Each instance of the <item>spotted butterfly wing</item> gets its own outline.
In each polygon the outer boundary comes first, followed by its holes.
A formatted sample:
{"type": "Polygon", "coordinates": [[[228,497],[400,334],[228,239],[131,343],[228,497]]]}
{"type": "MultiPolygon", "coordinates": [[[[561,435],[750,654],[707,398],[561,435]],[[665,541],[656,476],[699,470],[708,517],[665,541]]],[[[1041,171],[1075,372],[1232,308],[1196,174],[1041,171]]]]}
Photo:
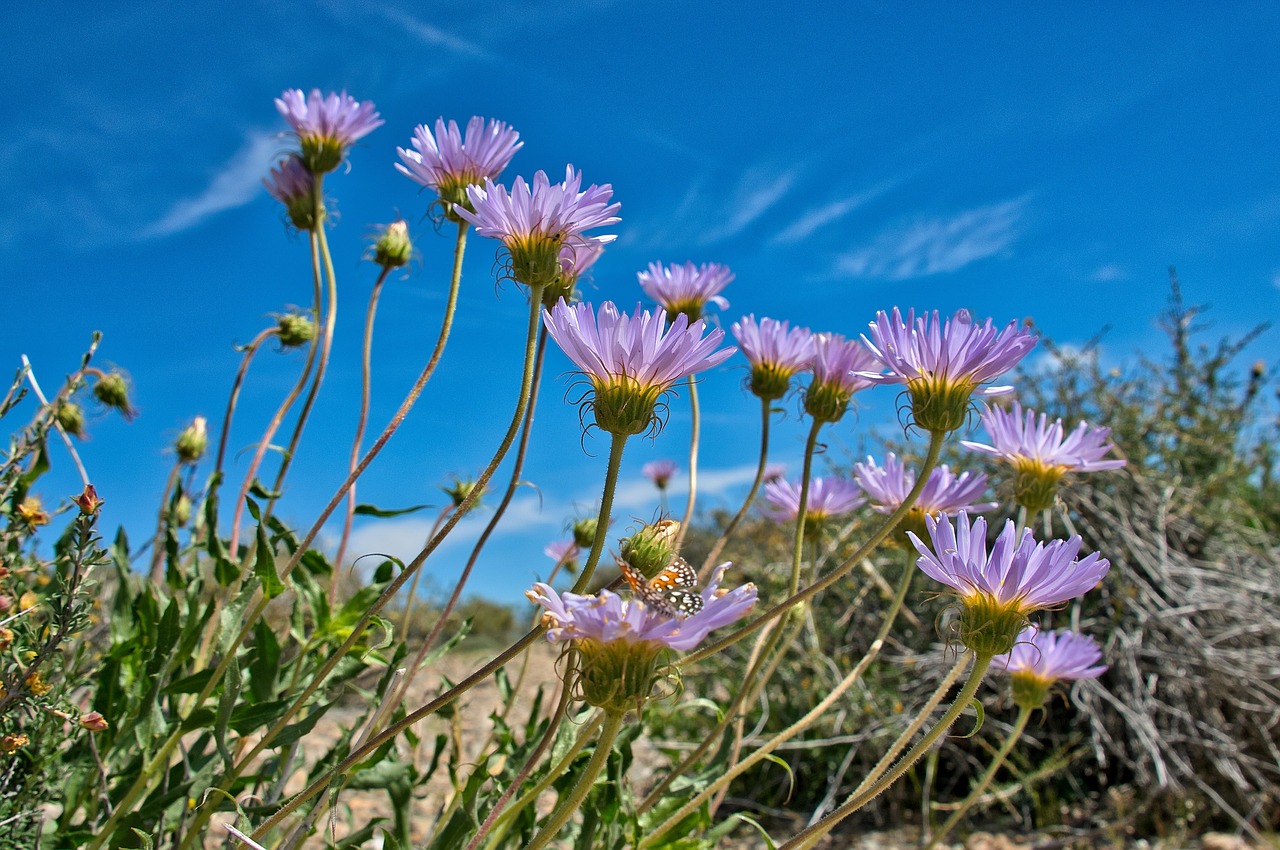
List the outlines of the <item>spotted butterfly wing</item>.
{"type": "Polygon", "coordinates": [[[697,581],[696,570],[681,557],[675,556],[670,564],[652,579],[647,579],[624,559],[618,559],[618,565],[634,596],[669,616],[684,617],[695,614],[703,608],[703,600],[699,594],[688,589],[695,586],[697,581]]]}

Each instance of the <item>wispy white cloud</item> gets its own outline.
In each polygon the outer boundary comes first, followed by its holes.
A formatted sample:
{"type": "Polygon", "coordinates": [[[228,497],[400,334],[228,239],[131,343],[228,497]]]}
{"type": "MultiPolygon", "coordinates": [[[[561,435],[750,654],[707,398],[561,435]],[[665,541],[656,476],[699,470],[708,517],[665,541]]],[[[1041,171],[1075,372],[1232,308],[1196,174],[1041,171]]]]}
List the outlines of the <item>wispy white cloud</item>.
{"type": "Polygon", "coordinates": [[[1019,235],[1022,218],[1031,197],[1025,196],[968,210],[946,217],[920,217],[884,230],[870,244],[842,255],[836,260],[836,273],[849,277],[900,280],[955,271],[976,261],[1000,254],[1009,248],[1019,235]]]}
{"type": "Polygon", "coordinates": [[[1104,283],[1129,279],[1129,273],[1117,264],[1106,264],[1094,270],[1090,277],[1092,281],[1104,283]]]}
{"type": "Polygon", "coordinates": [[[753,167],[742,176],[729,199],[722,205],[716,218],[719,223],[705,229],[700,240],[703,244],[711,244],[737,235],[759,219],[778,203],[794,185],[797,173],[793,170],[779,172],[761,167],[753,167]]]}
{"type": "Polygon", "coordinates": [[[147,238],[169,235],[194,227],[212,215],[249,203],[262,191],[261,180],[267,172],[273,156],[283,146],[277,133],[251,129],[240,148],[214,176],[206,188],[194,196],[178,200],[157,220],[143,229],[140,236],[147,238]]]}
{"type": "Polygon", "coordinates": [[[772,244],[794,244],[802,241],[823,227],[836,222],[885,192],[892,187],[893,183],[884,183],[869,190],[840,199],[806,212],[770,240],[772,244]]]}
{"type": "Polygon", "coordinates": [[[443,29],[431,23],[418,19],[398,9],[383,8],[379,10],[383,16],[401,28],[407,33],[430,47],[438,47],[463,56],[494,61],[497,57],[477,44],[443,29]]]}

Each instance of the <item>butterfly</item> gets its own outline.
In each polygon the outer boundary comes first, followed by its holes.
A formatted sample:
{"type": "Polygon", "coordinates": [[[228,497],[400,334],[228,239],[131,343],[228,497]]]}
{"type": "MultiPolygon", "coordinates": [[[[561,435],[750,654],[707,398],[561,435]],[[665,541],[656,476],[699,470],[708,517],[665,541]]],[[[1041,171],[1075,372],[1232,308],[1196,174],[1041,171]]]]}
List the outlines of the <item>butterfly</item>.
{"type": "Polygon", "coordinates": [[[683,618],[697,613],[703,608],[703,599],[699,594],[689,589],[697,584],[697,571],[684,559],[676,554],[668,566],[652,579],[646,579],[642,573],[621,557],[617,559],[618,565],[634,596],[654,608],[670,616],[683,618]]]}

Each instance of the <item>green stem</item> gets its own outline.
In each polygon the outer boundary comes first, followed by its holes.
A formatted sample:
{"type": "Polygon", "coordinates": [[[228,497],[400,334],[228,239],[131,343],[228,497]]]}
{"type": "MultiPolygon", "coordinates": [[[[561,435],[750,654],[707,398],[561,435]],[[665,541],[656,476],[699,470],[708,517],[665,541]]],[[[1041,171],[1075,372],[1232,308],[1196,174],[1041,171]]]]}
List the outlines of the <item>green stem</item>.
{"type": "Polygon", "coordinates": [[[795,596],[799,590],[800,574],[803,558],[803,548],[813,457],[816,447],[818,435],[823,424],[821,420],[815,419],[811,427],[806,443],[803,458],[800,493],[793,550],[793,561],[787,596],[795,596]]]}
{"type": "Polygon", "coordinates": [[[938,432],[932,434],[927,454],[914,486],[904,501],[886,520],[876,532],[846,560],[828,575],[784,600],[727,636],[681,659],[676,663],[682,667],[699,661],[721,651],[754,632],[798,603],[806,601],[829,587],[844,576],[873,551],[897,526],[906,515],[924,488],[930,473],[937,462],[946,434],[938,432]]]}
{"type": "Polygon", "coordinates": [[[263,343],[278,332],[278,328],[269,328],[260,332],[244,349],[244,355],[235,377],[222,424],[214,471],[216,475],[222,471],[232,421],[240,392],[250,364],[263,343]]]}
{"type": "MultiPolygon", "coordinates": [[[[377,309],[380,293],[391,267],[384,266],[373,286],[367,308],[363,340],[361,365],[362,387],[360,407],[350,455],[348,471],[354,470],[359,461],[361,445],[368,417],[371,395],[372,368],[371,363],[372,340],[377,309]]],[[[336,599],[338,578],[343,565],[352,527],[356,504],[356,485],[354,481],[347,493],[347,505],[339,545],[334,560],[334,570],[330,588],[330,603],[336,599]]]]}
{"type": "Polygon", "coordinates": [[[568,796],[561,800],[541,830],[527,846],[525,850],[543,850],[577,811],[593,787],[596,779],[604,768],[612,751],[612,745],[622,725],[624,715],[621,711],[607,712],[591,758],[574,788],[568,796]]]}
{"type": "Polygon", "coordinates": [[[700,574],[704,582],[720,553],[752,505],[763,480],[767,465],[770,429],[770,416],[771,408],[769,400],[762,400],[761,444],[756,475],[750,489],[738,511],[724,529],[711,548],[703,564],[700,574]]]}
{"type": "Polygon", "coordinates": [[[577,738],[564,754],[532,788],[520,795],[512,805],[495,818],[494,834],[490,837],[486,846],[487,850],[496,850],[509,829],[512,821],[518,813],[535,801],[555,780],[559,778],[590,741],[605,717],[603,712],[597,711],[592,717],[579,731],[577,738]]]}
{"type": "Polygon", "coordinates": [[[675,551],[679,551],[682,546],[685,535],[692,519],[697,495],[697,481],[700,435],[700,407],[695,378],[691,375],[686,378],[689,391],[691,420],[690,431],[689,466],[689,485],[685,509],[674,546],[675,551]]]}
{"type": "MultiPolygon", "coordinates": [[[[891,769],[870,787],[854,794],[851,798],[817,823],[805,829],[781,846],[778,850],[798,850],[803,847],[810,847],[820,838],[830,832],[838,823],[884,791],[914,765],[950,727],[972,700],[992,660],[991,654],[976,657],[968,678],[952,704],[936,725],[891,769]]],[[[959,663],[967,661],[967,654],[959,663]]]]}
{"type": "Polygon", "coordinates": [[[184,462],[178,459],[172,468],[166,482],[163,492],[158,513],[156,533],[152,545],[153,549],[149,575],[151,582],[157,586],[162,585],[165,580],[164,559],[166,547],[165,541],[168,522],[169,502],[176,486],[184,462]]]}
{"type": "Polygon", "coordinates": [[[569,592],[582,593],[587,588],[603,552],[611,516],[610,516],[627,435],[613,434],[595,536],[591,550],[579,576],[569,592]]]}
{"type": "Polygon", "coordinates": [[[923,850],[932,850],[958,823],[974,804],[987,790],[999,769],[1003,766],[1014,746],[1023,733],[1033,709],[1020,707],[1014,725],[1001,747],[997,752],[988,768],[966,798],[932,837],[923,850]]]}
{"type": "MultiPolygon", "coordinates": [[[[326,374],[332,351],[333,338],[335,333],[338,298],[336,274],[327,240],[327,234],[324,226],[317,226],[320,252],[326,275],[326,308],[322,342],[315,375],[301,409],[288,445],[282,457],[280,466],[271,490],[272,496],[268,499],[263,511],[264,517],[270,514],[281,491],[288,471],[295,457],[302,434],[326,374]]],[[[320,181],[316,180],[316,207],[320,212],[319,219],[323,222],[324,216],[323,198],[320,189],[320,181]]]]}
{"type": "Polygon", "coordinates": [[[895,597],[878,631],[867,652],[850,673],[821,701],[801,719],[769,740],[740,763],[725,773],[650,832],[639,846],[644,848],[701,806],[703,802],[723,788],[727,788],[730,782],[765,758],[779,746],[802,732],[815,722],[859,679],[878,655],[903,605],[915,570],[907,570],[900,581],[895,597]]]}

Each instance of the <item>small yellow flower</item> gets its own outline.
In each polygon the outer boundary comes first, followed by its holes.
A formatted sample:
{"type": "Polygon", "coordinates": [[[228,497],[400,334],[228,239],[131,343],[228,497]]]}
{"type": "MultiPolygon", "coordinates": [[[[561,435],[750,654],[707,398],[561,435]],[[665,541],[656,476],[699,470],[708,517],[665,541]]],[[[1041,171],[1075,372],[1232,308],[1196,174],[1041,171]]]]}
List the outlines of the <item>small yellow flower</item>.
{"type": "Polygon", "coordinates": [[[36,496],[28,496],[17,506],[17,512],[19,516],[26,525],[32,528],[49,524],[50,516],[43,508],[40,498],[36,496]]]}
{"type": "Polygon", "coordinates": [[[11,754],[29,743],[29,739],[26,735],[10,733],[0,737],[0,753],[6,754],[11,754]]]}
{"type": "Polygon", "coordinates": [[[53,687],[44,681],[40,673],[37,671],[28,675],[25,680],[27,687],[31,693],[37,696],[41,696],[48,693],[53,687]]]}

